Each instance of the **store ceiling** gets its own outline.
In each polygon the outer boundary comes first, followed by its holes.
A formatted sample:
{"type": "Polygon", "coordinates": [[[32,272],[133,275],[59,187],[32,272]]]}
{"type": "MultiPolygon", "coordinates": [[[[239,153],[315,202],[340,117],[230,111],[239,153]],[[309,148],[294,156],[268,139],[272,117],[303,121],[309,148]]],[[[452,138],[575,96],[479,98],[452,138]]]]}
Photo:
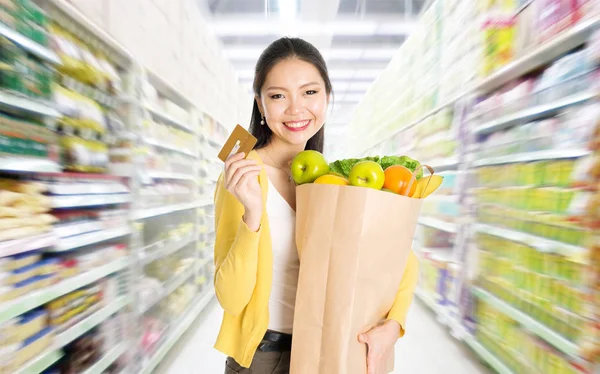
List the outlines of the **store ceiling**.
{"type": "Polygon", "coordinates": [[[417,25],[416,20],[426,0],[200,0],[215,32],[223,42],[225,51],[237,71],[240,81],[250,89],[255,63],[262,50],[271,42],[284,35],[294,35],[307,39],[318,47],[327,60],[334,87],[335,103],[328,127],[332,135],[342,135],[355,107],[375,79],[386,66],[400,46],[417,25]]]}

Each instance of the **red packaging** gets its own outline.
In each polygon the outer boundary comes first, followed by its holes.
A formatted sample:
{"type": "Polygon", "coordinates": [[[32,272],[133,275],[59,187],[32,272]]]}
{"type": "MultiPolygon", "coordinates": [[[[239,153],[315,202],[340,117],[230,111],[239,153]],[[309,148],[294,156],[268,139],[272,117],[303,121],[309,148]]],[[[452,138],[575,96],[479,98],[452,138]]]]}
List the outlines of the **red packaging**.
{"type": "Polygon", "coordinates": [[[581,2],[586,0],[540,0],[535,3],[537,7],[536,12],[538,16],[536,24],[539,32],[539,43],[543,43],[561,32],[573,26],[581,17],[579,10],[581,6],[581,2]]]}

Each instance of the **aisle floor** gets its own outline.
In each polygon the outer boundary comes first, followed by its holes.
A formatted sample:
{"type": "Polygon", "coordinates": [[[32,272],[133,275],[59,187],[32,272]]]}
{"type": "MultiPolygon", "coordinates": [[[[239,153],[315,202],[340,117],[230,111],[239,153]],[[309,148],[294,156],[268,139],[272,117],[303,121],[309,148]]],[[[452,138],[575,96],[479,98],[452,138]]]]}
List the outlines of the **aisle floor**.
{"type": "MultiPolygon", "coordinates": [[[[446,329],[437,323],[433,314],[426,306],[419,301],[415,301],[409,315],[407,335],[396,345],[396,365],[395,374],[486,374],[491,373],[488,369],[480,364],[474,354],[469,351],[464,345],[452,338],[446,329]]],[[[198,319],[196,323],[178,343],[156,371],[157,374],[223,374],[225,356],[212,348],[219,327],[221,316],[221,311],[217,302],[213,301],[198,319]]]]}

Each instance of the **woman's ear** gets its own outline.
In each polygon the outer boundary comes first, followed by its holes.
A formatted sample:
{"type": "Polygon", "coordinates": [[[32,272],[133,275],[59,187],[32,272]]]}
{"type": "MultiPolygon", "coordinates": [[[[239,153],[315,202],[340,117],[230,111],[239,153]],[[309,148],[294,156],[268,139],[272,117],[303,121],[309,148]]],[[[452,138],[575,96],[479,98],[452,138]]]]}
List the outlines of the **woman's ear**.
{"type": "Polygon", "coordinates": [[[261,115],[261,117],[264,117],[263,108],[263,104],[261,99],[259,95],[255,95],[255,97],[254,97],[257,104],[257,106],[261,115]]]}

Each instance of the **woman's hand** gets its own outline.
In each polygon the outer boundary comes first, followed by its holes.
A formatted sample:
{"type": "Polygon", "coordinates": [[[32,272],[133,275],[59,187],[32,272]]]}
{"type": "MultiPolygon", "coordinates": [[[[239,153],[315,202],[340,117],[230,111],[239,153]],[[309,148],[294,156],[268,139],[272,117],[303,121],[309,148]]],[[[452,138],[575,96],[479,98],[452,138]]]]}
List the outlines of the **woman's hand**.
{"type": "Polygon", "coordinates": [[[244,159],[245,156],[242,152],[229,157],[225,162],[224,183],[227,190],[236,197],[245,208],[244,221],[250,230],[254,231],[258,231],[262,214],[262,192],[258,181],[258,177],[262,168],[255,160],[250,160],[244,159]]]}
{"type": "Polygon", "coordinates": [[[359,335],[358,338],[359,342],[367,345],[367,374],[386,374],[386,367],[389,360],[394,354],[395,343],[398,339],[400,332],[400,327],[399,323],[393,320],[388,320],[381,323],[367,332],[359,335]]]}

